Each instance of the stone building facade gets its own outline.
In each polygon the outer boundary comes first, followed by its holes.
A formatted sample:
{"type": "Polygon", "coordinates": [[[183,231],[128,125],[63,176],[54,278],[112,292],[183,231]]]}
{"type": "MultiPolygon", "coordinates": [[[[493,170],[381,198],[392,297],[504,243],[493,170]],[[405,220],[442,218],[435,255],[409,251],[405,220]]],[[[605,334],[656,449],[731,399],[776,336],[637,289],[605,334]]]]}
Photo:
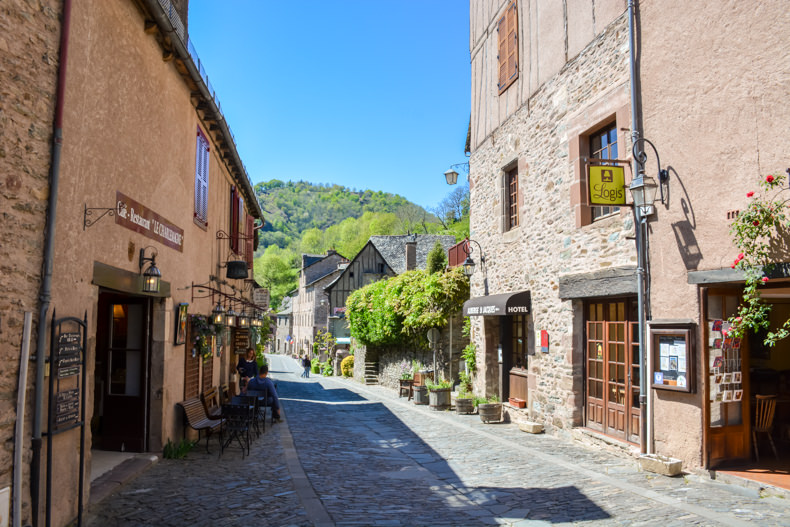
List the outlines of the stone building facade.
{"type": "Polygon", "coordinates": [[[293,351],[299,355],[306,354],[312,355],[312,348],[315,337],[318,331],[327,331],[329,310],[328,299],[324,287],[333,281],[342,271],[348,263],[348,260],[333,250],[329,250],[326,255],[302,255],[302,267],[300,271],[298,292],[292,298],[293,335],[294,347],[293,351]]]}
{"type": "Polygon", "coordinates": [[[479,348],[477,390],[507,399],[513,383],[528,383],[528,413],[555,429],[569,429],[583,424],[582,302],[558,298],[561,276],[588,273],[609,267],[632,272],[636,258],[631,237],[634,223],[628,210],[613,211],[593,223],[574,192],[584,184],[579,141],[598,128],[616,123],[616,139],[624,152],[629,152],[627,134],[619,129],[629,125],[627,24],[623,2],[595,2],[595,17],[591,3],[579,2],[579,9],[565,13],[561,5],[505,1],[473,7],[471,44],[473,81],[470,170],[471,238],[479,243],[487,263],[472,276],[472,298],[502,294],[531,293],[530,315],[504,316],[473,316],[473,339],[479,348]],[[515,81],[500,95],[497,89],[497,24],[514,5],[517,22],[519,67],[515,81]],[[548,334],[549,346],[542,352],[539,337],[542,331],[548,334]],[[578,41],[579,35],[587,35],[588,41],[578,41]]]}
{"type": "Polygon", "coordinates": [[[77,515],[80,462],[85,464],[83,503],[88,504],[92,449],[160,452],[169,441],[179,442],[186,431],[178,402],[231,381],[236,347],[245,347],[243,330],[228,327],[219,337],[207,337],[204,358],[196,344],[197,328],[189,315],[209,315],[217,304],[243,312],[256,310],[249,276],[256,224],[263,216],[224,118],[186,34],[186,0],[171,8],[168,1],[7,2],[0,8],[0,168],[2,168],[3,219],[6,221],[1,279],[7,295],[0,301],[0,339],[10,355],[3,370],[2,398],[9,425],[1,428],[8,458],[0,475],[0,487],[10,484],[12,453],[21,452],[21,524],[42,524],[48,513],[54,526],[72,523],[77,515]],[[18,387],[22,325],[25,312],[34,313],[26,385],[18,387]],[[50,394],[45,359],[53,349],[70,351],[51,369],[55,390],[50,394]],[[162,273],[158,291],[144,292],[143,275],[153,264],[162,273]],[[56,345],[75,331],[85,335],[73,357],[71,348],[56,345]],[[50,159],[52,128],[63,130],[59,157],[50,159]],[[50,396],[66,404],[51,404],[56,428],[47,427],[47,404],[50,396]],[[24,439],[13,441],[13,421],[25,420],[24,439]],[[24,415],[14,415],[17,393],[27,393],[24,415]],[[52,317],[86,320],[84,332],[76,321],[53,327],[52,317]],[[59,65],[61,32],[67,37],[68,58],[59,65]],[[52,473],[52,493],[48,500],[45,491],[47,473],[52,473]],[[51,259],[43,264],[48,239],[51,239],[51,259]],[[40,268],[51,269],[51,288],[40,268]],[[65,74],[58,92],[58,65],[65,74]],[[85,426],[85,443],[80,444],[80,426],[85,426]],[[45,223],[47,215],[54,221],[50,230],[45,223]],[[43,423],[36,442],[36,423],[43,423]]]}
{"type": "MultiPolygon", "coordinates": [[[[471,238],[480,244],[487,264],[472,276],[472,297],[464,310],[473,320],[473,341],[479,346],[477,392],[506,398],[515,391],[527,394],[526,409],[506,408],[510,419],[540,421],[550,432],[618,443],[637,454],[641,450],[680,458],[691,469],[750,459],[754,415],[749,403],[757,394],[788,394],[786,344],[767,352],[754,337],[736,346],[722,338],[721,326],[735,311],[743,285],[743,274],[729,269],[735,254],[728,227],[762,174],[785,172],[787,156],[780,138],[786,135],[786,110],[777,84],[790,70],[780,51],[786,47],[778,36],[787,24],[779,1],[763,3],[757,11],[733,2],[684,6],[635,1],[634,52],[629,43],[629,4],[623,0],[550,3],[506,0],[471,4],[472,114],[470,137],[471,238]],[[645,219],[646,290],[639,292],[635,218],[626,188],[627,205],[589,204],[600,183],[591,183],[590,166],[621,167],[625,187],[633,180],[632,132],[637,131],[637,149],[646,152],[645,174],[660,181],[659,168],[667,169],[670,181],[661,185],[666,199],[645,219]],[[717,377],[721,357],[736,356],[737,371],[726,370],[741,381],[724,384],[717,377]],[[645,312],[644,344],[639,352],[639,304],[645,312]],[[640,377],[646,375],[644,408],[640,408],[640,377]],[[765,83],[755,82],[761,71],[775,72],[765,83]],[[637,60],[632,98],[631,55],[637,60]],[[765,26],[781,18],[780,28],[765,26]],[[729,20],[726,30],[716,21],[729,20]]],[[[778,264],[765,290],[775,327],[790,314],[785,252],[772,255],[778,264]]],[[[790,429],[790,415],[777,414],[778,426],[790,429]]]]}
{"type": "MultiPolygon", "coordinates": [[[[33,384],[29,382],[20,388],[20,358],[23,348],[26,313],[31,321],[28,337],[30,355],[35,355],[39,318],[39,301],[49,190],[49,176],[52,150],[61,32],[60,22],[62,2],[53,0],[33,3],[14,0],[0,5],[0,216],[4,227],[0,239],[0,287],[4,291],[0,301],[0,345],[4,365],[0,372],[0,404],[4,418],[0,427],[0,490],[10,491],[13,485],[14,457],[17,453],[22,461],[19,497],[12,491],[12,500],[19,498],[22,523],[29,522],[32,514],[30,481],[31,441],[35,397],[33,384]],[[21,442],[15,442],[15,428],[21,419],[26,433],[21,442]],[[19,416],[16,412],[19,395],[25,395],[24,415],[19,416]]],[[[11,519],[11,510],[1,510],[0,518],[11,519]]],[[[28,379],[33,374],[29,368],[28,379]]]]}

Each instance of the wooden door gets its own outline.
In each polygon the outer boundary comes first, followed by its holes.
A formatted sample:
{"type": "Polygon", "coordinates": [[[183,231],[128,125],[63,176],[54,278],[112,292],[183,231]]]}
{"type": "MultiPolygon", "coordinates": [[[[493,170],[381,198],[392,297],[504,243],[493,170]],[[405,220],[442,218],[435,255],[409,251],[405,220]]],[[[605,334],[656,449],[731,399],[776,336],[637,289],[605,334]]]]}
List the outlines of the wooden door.
{"type": "Polygon", "coordinates": [[[630,320],[632,307],[628,299],[618,301],[594,303],[589,304],[585,349],[585,390],[586,426],[614,437],[638,443],[640,431],[639,390],[639,365],[638,324],[630,320]]]}
{"type": "Polygon", "coordinates": [[[748,338],[741,339],[737,347],[722,338],[727,318],[736,312],[739,300],[739,293],[731,290],[708,291],[703,289],[702,294],[703,313],[707,316],[703,329],[705,356],[703,360],[707,381],[705,390],[706,418],[706,438],[705,443],[707,467],[712,468],[726,462],[749,459],[751,457],[750,440],[749,374],[749,365],[748,338]],[[725,400],[737,390],[741,391],[740,400],[725,400]],[[740,374],[740,383],[734,382],[736,371],[740,374]],[[727,391],[732,393],[728,396],[722,395],[727,391]]]}
{"type": "Polygon", "coordinates": [[[148,299],[107,293],[100,293],[98,307],[95,379],[97,397],[94,413],[100,417],[93,446],[106,450],[113,450],[141,452],[146,448],[146,434],[147,377],[150,327],[148,299]]]}

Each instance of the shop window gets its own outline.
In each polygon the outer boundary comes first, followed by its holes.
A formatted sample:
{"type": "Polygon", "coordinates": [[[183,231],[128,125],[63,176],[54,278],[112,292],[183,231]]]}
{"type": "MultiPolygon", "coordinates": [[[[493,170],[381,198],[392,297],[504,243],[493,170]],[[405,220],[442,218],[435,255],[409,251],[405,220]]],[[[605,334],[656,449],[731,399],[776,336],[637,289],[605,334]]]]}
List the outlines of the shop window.
{"type": "Polygon", "coordinates": [[[497,26],[498,38],[498,89],[500,95],[518,78],[518,36],[517,3],[513,1],[498,22],[497,26]]]}
{"type": "Polygon", "coordinates": [[[194,212],[194,219],[197,224],[207,228],[208,191],[209,177],[209,143],[206,137],[198,127],[197,134],[195,181],[194,212]]]}
{"type": "MultiPolygon", "coordinates": [[[[589,139],[590,159],[605,159],[614,160],[618,158],[618,143],[616,122],[590,134],[589,139]]],[[[619,211],[620,207],[614,206],[593,206],[591,212],[593,222],[597,219],[614,213],[619,211]]]]}

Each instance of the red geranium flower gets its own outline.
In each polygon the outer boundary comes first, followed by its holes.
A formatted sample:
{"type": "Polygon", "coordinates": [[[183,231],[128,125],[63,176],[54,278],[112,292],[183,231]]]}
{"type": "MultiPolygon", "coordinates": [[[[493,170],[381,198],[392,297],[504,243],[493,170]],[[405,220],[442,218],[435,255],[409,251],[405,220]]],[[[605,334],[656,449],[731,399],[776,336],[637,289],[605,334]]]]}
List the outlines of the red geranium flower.
{"type": "Polygon", "coordinates": [[[742,317],[738,316],[740,317],[736,317],[735,320],[736,323],[740,323],[742,321],[742,317]]]}
{"type": "Polygon", "coordinates": [[[742,260],[744,257],[744,253],[739,253],[737,257],[738,260],[742,260]]]}
{"type": "Polygon", "coordinates": [[[769,281],[769,278],[767,277],[762,277],[762,279],[761,279],[763,283],[765,283],[769,281]]]}
{"type": "Polygon", "coordinates": [[[769,175],[766,177],[766,181],[769,183],[772,183],[774,180],[775,179],[773,175],[769,175]]]}
{"type": "Polygon", "coordinates": [[[759,221],[755,220],[754,222],[753,220],[753,225],[755,226],[759,226],[759,221]]]}
{"type": "Polygon", "coordinates": [[[753,196],[754,196],[754,191],[751,191],[746,194],[749,198],[753,196]]]}
{"type": "Polygon", "coordinates": [[[731,268],[734,269],[736,268],[736,264],[735,263],[731,265],[731,268]]]}

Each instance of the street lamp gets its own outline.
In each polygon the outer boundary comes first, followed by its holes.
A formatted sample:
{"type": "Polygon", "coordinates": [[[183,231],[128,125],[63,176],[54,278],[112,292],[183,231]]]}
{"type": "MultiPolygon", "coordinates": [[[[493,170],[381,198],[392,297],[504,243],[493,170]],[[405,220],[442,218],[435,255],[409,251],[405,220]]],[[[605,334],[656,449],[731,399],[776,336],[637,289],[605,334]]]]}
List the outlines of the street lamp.
{"type": "Polygon", "coordinates": [[[447,184],[450,185],[455,185],[457,182],[458,174],[459,173],[451,168],[444,173],[446,180],[447,184]]]}
{"type": "Polygon", "coordinates": [[[225,311],[218,300],[217,304],[212,311],[212,320],[214,324],[223,324],[225,316],[225,311]]]}
{"type": "Polygon", "coordinates": [[[647,142],[652,148],[656,157],[661,193],[661,202],[665,204],[664,191],[665,184],[667,191],[667,204],[669,192],[669,176],[667,170],[662,170],[657,150],[652,142],[644,138],[638,138],[634,132],[635,139],[633,145],[632,150],[637,167],[637,176],[628,188],[632,195],[635,221],[635,238],[637,253],[637,291],[638,325],[640,388],[639,402],[640,406],[640,449],[643,454],[648,452],[647,423],[647,408],[648,386],[645,338],[645,327],[649,309],[649,297],[646,296],[647,267],[648,255],[646,251],[648,233],[647,226],[647,217],[655,212],[654,203],[659,186],[654,179],[645,175],[645,163],[648,155],[639,147],[647,142]]]}
{"type": "Polygon", "coordinates": [[[148,248],[140,249],[139,258],[139,269],[141,272],[145,262],[151,261],[150,265],[143,274],[143,280],[142,291],[146,293],[158,293],[160,288],[161,272],[156,266],[155,260],[157,253],[154,249],[151,257],[145,257],[145,250],[148,248]]]}

